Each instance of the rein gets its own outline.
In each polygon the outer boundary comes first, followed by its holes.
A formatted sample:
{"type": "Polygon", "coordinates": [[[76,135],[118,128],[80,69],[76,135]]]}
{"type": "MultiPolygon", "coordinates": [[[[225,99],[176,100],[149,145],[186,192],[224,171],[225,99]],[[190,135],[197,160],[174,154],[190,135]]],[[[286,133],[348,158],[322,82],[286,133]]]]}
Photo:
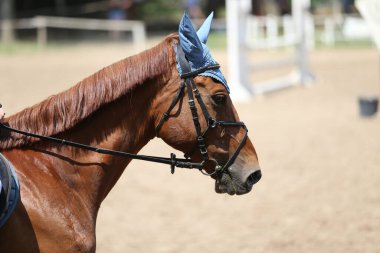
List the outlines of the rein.
{"type": "Polygon", "coordinates": [[[191,169],[200,169],[204,166],[201,164],[192,162],[188,159],[180,159],[176,158],[175,154],[171,153],[171,158],[152,156],[141,155],[119,151],[107,149],[100,148],[92,146],[70,141],[53,137],[41,135],[20,130],[11,127],[4,124],[5,123],[0,122],[0,127],[9,131],[17,133],[25,136],[37,138],[41,140],[82,149],[91,151],[102,154],[106,154],[116,156],[133,159],[153,162],[165,164],[171,165],[172,173],[173,175],[175,167],[191,169]]]}
{"type": "Polygon", "coordinates": [[[170,165],[171,173],[174,174],[175,168],[198,169],[205,175],[210,176],[216,173],[222,173],[230,167],[238,156],[246,141],[248,134],[248,130],[243,122],[237,122],[219,121],[213,118],[209,113],[194,82],[193,78],[199,74],[208,70],[221,68],[219,64],[211,65],[192,71],[190,66],[181,47],[178,44],[177,51],[179,58],[179,63],[184,73],[180,76],[182,80],[180,84],[177,92],[169,107],[162,117],[156,128],[157,137],[161,128],[170,116],[170,113],[179,100],[183,92],[185,84],[188,97],[188,101],[197,135],[197,142],[199,150],[202,156],[202,163],[192,162],[189,158],[191,154],[185,154],[185,159],[177,158],[174,153],[170,153],[170,158],[154,156],[141,155],[120,151],[105,149],[57,138],[24,131],[11,127],[0,121],[0,128],[26,136],[31,137],[50,142],[86,150],[98,153],[121,157],[170,165]],[[218,126],[233,126],[242,127],[245,131],[244,137],[239,144],[235,152],[223,166],[218,164],[217,161],[213,160],[216,164],[214,172],[208,174],[204,172],[205,162],[210,161],[205,141],[207,132],[218,126]],[[207,129],[202,132],[195,103],[194,95],[198,103],[207,122],[207,129]]]}

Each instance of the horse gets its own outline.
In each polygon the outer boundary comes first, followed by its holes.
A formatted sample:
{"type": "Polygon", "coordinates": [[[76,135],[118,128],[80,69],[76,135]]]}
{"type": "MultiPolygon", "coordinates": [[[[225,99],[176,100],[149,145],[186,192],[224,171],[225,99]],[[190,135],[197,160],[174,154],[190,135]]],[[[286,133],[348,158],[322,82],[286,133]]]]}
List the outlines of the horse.
{"type": "MultiPolygon", "coordinates": [[[[4,124],[15,129],[83,144],[109,150],[117,150],[135,154],[152,139],[158,136],[170,146],[188,155],[194,164],[203,164],[201,171],[210,175],[215,182],[216,193],[241,194],[248,193],[260,178],[261,174],[256,151],[251,141],[246,135],[245,127],[229,126],[222,122],[239,122],[239,118],[225,86],[214,78],[193,74],[189,80],[193,82],[194,87],[186,86],[181,93],[178,87],[184,83],[177,71],[176,58],[179,37],[177,33],[168,36],[158,45],[139,54],[126,58],[107,67],[86,78],[71,88],[6,118],[4,124]],[[207,152],[208,160],[204,160],[202,150],[197,149],[199,136],[194,128],[194,111],[206,113],[217,120],[210,126],[205,117],[197,117],[199,129],[205,134],[204,148],[207,152]],[[193,103],[193,107],[187,106],[191,99],[191,88],[198,91],[203,103],[193,103]],[[217,171],[216,164],[229,164],[228,168],[217,171]]],[[[132,159],[105,153],[101,154],[71,146],[1,129],[0,138],[0,151],[13,165],[17,172],[21,188],[20,193],[21,197],[11,217],[0,230],[0,252],[95,252],[96,246],[95,228],[98,211],[102,203],[132,159]]]]}

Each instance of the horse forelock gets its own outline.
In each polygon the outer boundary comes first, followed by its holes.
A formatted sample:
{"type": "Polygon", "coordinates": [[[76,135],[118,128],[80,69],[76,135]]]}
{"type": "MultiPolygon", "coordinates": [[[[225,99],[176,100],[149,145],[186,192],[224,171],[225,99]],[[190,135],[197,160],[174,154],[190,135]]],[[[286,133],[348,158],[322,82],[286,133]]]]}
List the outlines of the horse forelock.
{"type": "MultiPolygon", "coordinates": [[[[152,48],[134,56],[129,57],[104,68],[83,80],[71,88],[56,95],[51,96],[45,100],[37,104],[11,116],[4,121],[14,128],[47,136],[53,136],[64,132],[72,128],[95,112],[103,106],[125,95],[135,87],[142,84],[148,80],[155,79],[162,80],[168,77],[175,65],[175,55],[172,44],[178,40],[178,35],[172,34],[167,37],[163,42],[152,48]]],[[[24,137],[20,138],[20,135],[12,133],[11,134],[0,138],[0,149],[6,149],[25,146],[34,143],[36,139],[24,137]]]]}

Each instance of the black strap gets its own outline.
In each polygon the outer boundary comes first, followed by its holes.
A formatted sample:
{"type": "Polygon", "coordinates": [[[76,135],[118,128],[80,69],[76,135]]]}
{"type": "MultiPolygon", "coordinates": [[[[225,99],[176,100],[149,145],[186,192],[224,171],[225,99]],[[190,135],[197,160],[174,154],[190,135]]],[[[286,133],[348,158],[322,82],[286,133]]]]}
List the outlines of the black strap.
{"type": "Polygon", "coordinates": [[[159,123],[156,127],[156,132],[157,138],[159,135],[159,131],[161,130],[162,126],[168,119],[170,115],[170,113],[173,109],[179,100],[182,94],[183,89],[185,85],[185,84],[182,80],[181,82],[178,89],[174,99],[172,101],[169,107],[165,113],[163,115],[159,123]]]}
{"type": "MultiPolygon", "coordinates": [[[[183,79],[190,78],[188,77],[193,77],[208,70],[219,69],[220,67],[220,65],[218,64],[213,64],[215,65],[211,65],[203,67],[193,71],[191,71],[191,69],[187,72],[182,74],[181,77],[183,79]]],[[[181,68],[183,72],[182,65],[181,67],[181,68]]]]}
{"type": "Polygon", "coordinates": [[[44,136],[15,129],[0,122],[0,128],[26,136],[36,138],[42,140],[64,145],[70,146],[98,153],[105,154],[127,158],[141,160],[166,164],[177,167],[184,168],[192,169],[194,168],[199,169],[203,168],[203,163],[194,163],[187,159],[179,159],[172,155],[171,158],[160,157],[154,156],[150,156],[134,154],[125,152],[112,150],[99,148],[92,146],[87,145],[53,137],[49,136],[44,136]]]}
{"type": "Polygon", "coordinates": [[[242,125],[234,125],[237,126],[242,126],[245,131],[243,138],[239,144],[235,152],[232,156],[223,167],[221,171],[223,171],[222,172],[226,170],[233,164],[237,157],[240,153],[241,150],[245,144],[248,136],[248,130],[244,124],[242,125]]]}
{"type": "MultiPolygon", "coordinates": [[[[195,104],[193,92],[193,84],[196,90],[196,87],[192,77],[197,74],[195,72],[191,72],[191,68],[188,61],[186,59],[185,54],[180,45],[178,45],[177,50],[178,57],[180,66],[183,72],[187,73],[191,73],[193,74],[185,78],[186,87],[188,98],[188,102],[192,115],[193,122],[196,130],[198,146],[203,160],[205,161],[209,159],[208,153],[205,142],[205,138],[203,137],[198,114],[195,104]]],[[[181,77],[182,79],[182,74],[181,77]]]]}
{"type": "Polygon", "coordinates": [[[214,123],[216,120],[211,117],[207,109],[205,104],[204,103],[202,98],[201,97],[199,90],[197,88],[193,79],[191,79],[191,81],[192,89],[197,100],[200,106],[206,121],[208,125],[209,126],[214,127],[214,123]]]}

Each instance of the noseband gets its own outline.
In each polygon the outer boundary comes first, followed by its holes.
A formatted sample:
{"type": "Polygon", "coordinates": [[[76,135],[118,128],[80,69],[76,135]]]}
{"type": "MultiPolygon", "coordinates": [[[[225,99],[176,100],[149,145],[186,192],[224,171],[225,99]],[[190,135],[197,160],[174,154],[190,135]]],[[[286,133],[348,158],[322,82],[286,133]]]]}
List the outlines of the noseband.
{"type": "Polygon", "coordinates": [[[42,140],[59,144],[87,150],[98,153],[122,157],[132,159],[147,161],[171,165],[171,174],[175,173],[175,168],[199,169],[204,174],[210,176],[217,173],[221,173],[225,171],[233,164],[247,140],[248,130],[243,122],[220,121],[212,117],[208,111],[196,86],[193,79],[196,76],[208,70],[221,68],[218,64],[208,66],[192,71],[183,51],[179,45],[177,51],[180,66],[183,72],[181,76],[181,82],[173,100],[166,112],[165,112],[156,128],[157,135],[165,122],[169,119],[170,113],[179,100],[183,92],[185,84],[188,97],[188,101],[197,135],[197,142],[200,153],[202,157],[202,162],[192,162],[189,158],[193,153],[185,154],[185,159],[176,158],[176,155],[172,153],[170,158],[162,157],[141,155],[108,149],[104,149],[79,143],[53,137],[49,136],[45,136],[16,129],[11,127],[7,124],[0,121],[0,128],[26,136],[36,138],[42,140]],[[212,129],[218,126],[227,126],[242,127],[245,132],[243,137],[234,153],[224,165],[220,165],[214,160],[210,160],[206,144],[206,134],[212,129]],[[207,123],[207,128],[203,133],[201,128],[195,103],[194,95],[201,109],[207,123]],[[214,172],[207,174],[204,170],[206,161],[212,161],[216,162],[214,172]]]}
{"type": "MultiPolygon", "coordinates": [[[[196,86],[194,81],[194,77],[208,70],[217,69],[221,68],[219,64],[209,65],[192,71],[189,63],[182,48],[177,44],[177,51],[179,64],[183,73],[181,76],[181,82],[175,96],[166,112],[165,112],[156,128],[156,134],[158,135],[164,123],[169,119],[170,113],[178,102],[183,92],[185,85],[187,90],[188,102],[192,115],[193,122],[196,130],[198,147],[203,161],[199,164],[200,166],[199,170],[206,175],[212,175],[219,172],[223,172],[232,165],[246,142],[248,134],[248,130],[243,122],[220,121],[212,117],[208,111],[199,91],[196,86]],[[234,153],[224,165],[219,165],[216,161],[215,171],[209,174],[204,171],[204,165],[206,161],[210,161],[206,144],[205,145],[206,136],[209,131],[217,126],[242,127],[245,132],[243,137],[234,153]],[[195,104],[194,95],[202,111],[204,117],[207,123],[207,129],[203,133],[199,121],[198,112],[195,104]]],[[[184,155],[188,159],[192,155],[193,151],[184,155]]],[[[172,173],[174,173],[174,168],[172,168],[172,173]]]]}

